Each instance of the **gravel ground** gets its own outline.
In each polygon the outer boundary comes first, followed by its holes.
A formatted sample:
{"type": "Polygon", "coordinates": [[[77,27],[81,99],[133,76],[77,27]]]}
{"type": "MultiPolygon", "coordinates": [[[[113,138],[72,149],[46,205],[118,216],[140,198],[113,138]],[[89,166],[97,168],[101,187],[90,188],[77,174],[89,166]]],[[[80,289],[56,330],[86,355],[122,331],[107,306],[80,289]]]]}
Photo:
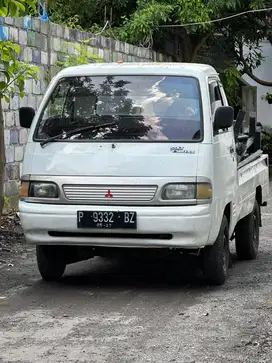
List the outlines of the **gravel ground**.
{"type": "Polygon", "coordinates": [[[237,262],[233,253],[233,263],[227,283],[221,287],[208,287],[194,277],[194,266],[178,257],[168,257],[163,260],[158,258],[149,258],[144,261],[129,260],[125,261],[96,259],[69,266],[62,281],[51,285],[41,281],[36,267],[33,247],[25,245],[18,218],[14,217],[5,218],[0,231],[0,362],[45,363],[69,362],[108,363],[164,363],[168,362],[189,363],[272,363],[272,247],[271,243],[272,231],[272,210],[271,206],[263,210],[263,225],[259,258],[255,261],[247,262],[237,262]]]}

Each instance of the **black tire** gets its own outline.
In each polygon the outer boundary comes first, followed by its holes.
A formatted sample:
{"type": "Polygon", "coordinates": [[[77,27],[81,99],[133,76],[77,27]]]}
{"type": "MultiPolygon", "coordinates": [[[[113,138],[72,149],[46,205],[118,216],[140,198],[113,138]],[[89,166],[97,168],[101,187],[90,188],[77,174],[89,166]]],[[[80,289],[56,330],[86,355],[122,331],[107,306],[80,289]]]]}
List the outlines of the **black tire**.
{"type": "Polygon", "coordinates": [[[243,260],[253,260],[257,258],[258,254],[259,243],[260,221],[260,207],[257,201],[255,201],[254,207],[252,212],[241,220],[238,223],[235,230],[235,235],[236,251],[238,259],[243,260]]]}
{"type": "Polygon", "coordinates": [[[207,282],[212,285],[221,285],[225,282],[228,275],[228,268],[230,264],[229,238],[229,227],[227,218],[224,215],[223,218],[218,236],[214,244],[215,245],[205,247],[203,252],[204,262],[204,277],[207,282]]]}
{"type": "Polygon", "coordinates": [[[66,268],[65,249],[58,246],[52,246],[36,245],[36,253],[38,268],[42,278],[46,281],[55,281],[60,280],[66,268]]]}

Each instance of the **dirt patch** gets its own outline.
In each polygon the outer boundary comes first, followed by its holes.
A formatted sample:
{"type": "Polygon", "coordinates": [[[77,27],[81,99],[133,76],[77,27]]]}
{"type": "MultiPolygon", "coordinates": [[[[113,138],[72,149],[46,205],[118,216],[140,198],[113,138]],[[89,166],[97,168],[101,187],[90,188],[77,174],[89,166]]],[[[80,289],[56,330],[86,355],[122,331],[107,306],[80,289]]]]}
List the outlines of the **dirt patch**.
{"type": "Polygon", "coordinates": [[[19,217],[17,213],[16,213],[5,216],[3,216],[1,220],[0,233],[0,264],[6,264],[6,261],[10,259],[13,254],[18,254],[19,251],[20,253],[23,245],[25,247],[23,231],[21,226],[19,217]]]}
{"type": "Polygon", "coordinates": [[[26,244],[18,213],[13,213],[8,215],[3,216],[1,220],[0,233],[0,272],[1,276],[0,283],[0,290],[1,294],[19,284],[25,279],[26,283],[28,283],[27,275],[33,275],[34,257],[34,248],[26,244]]]}

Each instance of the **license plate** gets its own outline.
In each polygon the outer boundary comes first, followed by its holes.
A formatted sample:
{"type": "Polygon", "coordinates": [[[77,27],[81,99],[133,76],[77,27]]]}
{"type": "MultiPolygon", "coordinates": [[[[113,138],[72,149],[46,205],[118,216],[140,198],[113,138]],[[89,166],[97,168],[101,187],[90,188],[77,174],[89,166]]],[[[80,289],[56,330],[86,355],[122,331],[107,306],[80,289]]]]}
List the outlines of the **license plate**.
{"type": "Polygon", "coordinates": [[[77,211],[77,222],[78,228],[87,228],[122,229],[137,229],[137,217],[136,212],[117,212],[87,211],[77,211]]]}

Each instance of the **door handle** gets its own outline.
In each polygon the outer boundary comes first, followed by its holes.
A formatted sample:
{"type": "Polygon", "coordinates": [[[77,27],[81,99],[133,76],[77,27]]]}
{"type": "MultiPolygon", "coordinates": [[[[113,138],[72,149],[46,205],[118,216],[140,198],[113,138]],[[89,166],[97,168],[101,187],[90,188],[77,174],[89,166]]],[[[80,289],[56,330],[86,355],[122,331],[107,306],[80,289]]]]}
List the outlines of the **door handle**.
{"type": "Polygon", "coordinates": [[[230,146],[230,152],[231,154],[235,152],[234,148],[232,147],[234,146],[230,146]]]}

